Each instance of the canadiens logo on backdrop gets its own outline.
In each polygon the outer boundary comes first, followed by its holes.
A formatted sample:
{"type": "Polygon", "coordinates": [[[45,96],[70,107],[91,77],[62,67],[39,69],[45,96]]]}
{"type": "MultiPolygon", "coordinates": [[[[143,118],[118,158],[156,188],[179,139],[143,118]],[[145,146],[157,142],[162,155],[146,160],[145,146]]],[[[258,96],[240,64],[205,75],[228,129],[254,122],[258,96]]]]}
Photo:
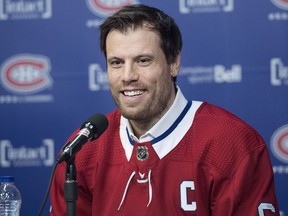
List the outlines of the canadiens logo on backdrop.
{"type": "Polygon", "coordinates": [[[268,15],[268,19],[272,21],[288,20],[288,12],[284,12],[287,11],[288,11],[288,0],[271,0],[271,1],[274,5],[275,6],[283,11],[278,11],[269,13],[268,15]]]}
{"type": "Polygon", "coordinates": [[[277,158],[281,161],[285,163],[288,163],[288,125],[285,125],[281,127],[274,132],[271,139],[271,148],[274,155],[277,158]]]}
{"type": "Polygon", "coordinates": [[[90,64],[89,67],[89,72],[88,76],[89,80],[89,87],[90,91],[107,91],[109,90],[109,86],[108,81],[107,72],[102,70],[101,66],[98,64],[90,64]]]}
{"type": "Polygon", "coordinates": [[[234,9],[234,0],[179,0],[179,9],[180,13],[184,14],[193,13],[204,13],[223,12],[232,12],[234,9]]]}
{"type": "Polygon", "coordinates": [[[288,10],[288,0],[271,0],[273,4],[281,9],[288,10]]]}
{"type": "Polygon", "coordinates": [[[271,82],[272,87],[273,86],[277,86],[288,85],[288,66],[285,66],[281,58],[272,58],[270,64],[271,82]]]}
{"type": "Polygon", "coordinates": [[[51,18],[52,14],[52,0],[1,0],[0,3],[0,20],[19,19],[47,19],[51,18]]]}
{"type": "Polygon", "coordinates": [[[33,147],[35,148],[23,146],[19,147],[18,148],[13,146],[10,140],[0,140],[0,167],[6,168],[13,167],[29,167],[48,166],[52,166],[54,163],[54,141],[51,139],[44,139],[41,146],[39,147],[33,147]]]}
{"type": "Polygon", "coordinates": [[[20,56],[13,57],[4,62],[1,68],[1,79],[4,87],[9,91],[20,94],[26,94],[33,93],[41,91],[51,85],[51,77],[49,76],[50,68],[50,64],[49,59],[43,56],[23,55],[18,55],[20,56]]]}
{"type": "Polygon", "coordinates": [[[227,83],[238,83],[242,82],[242,66],[237,64],[231,65],[231,69],[227,68],[223,65],[217,65],[209,67],[200,66],[194,67],[182,67],[179,76],[183,76],[187,77],[187,81],[192,84],[214,83],[220,84],[227,83]]]}
{"type": "Polygon", "coordinates": [[[95,14],[102,17],[106,17],[111,14],[115,12],[124,6],[134,4],[137,2],[134,0],[94,0],[86,0],[88,6],[91,11],[95,14]]]}
{"type": "Polygon", "coordinates": [[[50,61],[47,57],[40,55],[22,54],[11,57],[4,62],[1,66],[0,72],[1,74],[1,83],[4,88],[14,95],[0,95],[0,104],[5,102],[9,103],[34,102],[50,102],[52,99],[50,95],[35,95],[35,93],[38,93],[46,89],[52,85],[52,79],[49,74],[51,69],[50,61]]]}
{"type": "MultiPolygon", "coordinates": [[[[97,16],[102,17],[100,18],[105,18],[110,15],[114,13],[124,6],[139,3],[139,1],[137,0],[86,0],[87,7],[88,7],[91,12],[97,16]]],[[[102,23],[102,19],[97,19],[95,20],[88,20],[87,23],[87,27],[97,27],[102,23]]]]}

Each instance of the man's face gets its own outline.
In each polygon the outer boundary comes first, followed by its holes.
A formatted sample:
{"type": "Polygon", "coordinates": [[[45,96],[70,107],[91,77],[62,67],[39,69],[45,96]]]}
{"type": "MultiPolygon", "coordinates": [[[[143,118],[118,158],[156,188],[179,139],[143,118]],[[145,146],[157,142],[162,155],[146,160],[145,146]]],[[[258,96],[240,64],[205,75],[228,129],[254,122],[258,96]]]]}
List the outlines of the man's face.
{"type": "Polygon", "coordinates": [[[164,54],[160,46],[160,38],[158,34],[146,28],[139,28],[135,30],[129,30],[125,33],[115,30],[110,32],[107,37],[106,42],[108,77],[111,92],[115,102],[119,108],[123,116],[133,121],[150,124],[155,124],[164,114],[169,108],[173,102],[175,95],[174,84],[171,76],[177,76],[180,56],[175,63],[168,65],[164,54]]]}

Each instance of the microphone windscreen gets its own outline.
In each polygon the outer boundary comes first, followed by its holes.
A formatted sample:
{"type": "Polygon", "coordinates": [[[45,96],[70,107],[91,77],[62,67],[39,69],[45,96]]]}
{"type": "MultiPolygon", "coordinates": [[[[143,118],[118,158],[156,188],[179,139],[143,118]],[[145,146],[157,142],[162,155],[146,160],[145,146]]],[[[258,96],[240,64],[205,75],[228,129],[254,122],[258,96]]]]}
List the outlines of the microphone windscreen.
{"type": "MultiPolygon", "coordinates": [[[[108,125],[108,120],[105,115],[101,114],[94,114],[85,121],[84,122],[81,127],[81,129],[84,128],[87,123],[91,123],[96,129],[96,133],[97,135],[94,139],[97,138],[107,129],[108,125]]],[[[92,139],[93,141],[93,137],[92,139]]]]}

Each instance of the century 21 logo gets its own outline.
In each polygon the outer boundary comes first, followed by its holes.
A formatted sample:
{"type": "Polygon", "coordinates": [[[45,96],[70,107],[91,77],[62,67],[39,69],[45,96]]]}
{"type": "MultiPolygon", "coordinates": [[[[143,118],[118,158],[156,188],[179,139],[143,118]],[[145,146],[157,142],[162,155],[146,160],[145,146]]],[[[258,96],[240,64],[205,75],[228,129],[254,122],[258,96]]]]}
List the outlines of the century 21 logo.
{"type": "Polygon", "coordinates": [[[47,57],[40,55],[24,54],[20,54],[22,55],[17,55],[10,58],[3,63],[1,69],[1,80],[4,88],[9,91],[13,93],[22,94],[30,94],[42,91],[43,90],[52,85],[52,80],[49,74],[51,69],[50,61],[47,57]]]}

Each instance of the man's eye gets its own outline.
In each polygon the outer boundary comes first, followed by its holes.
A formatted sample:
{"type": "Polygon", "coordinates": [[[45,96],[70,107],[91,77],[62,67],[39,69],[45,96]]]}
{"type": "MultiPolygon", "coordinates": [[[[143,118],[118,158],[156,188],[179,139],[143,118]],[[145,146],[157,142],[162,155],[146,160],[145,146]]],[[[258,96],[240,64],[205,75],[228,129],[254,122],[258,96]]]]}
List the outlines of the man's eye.
{"type": "Polygon", "coordinates": [[[112,61],[111,64],[113,65],[117,65],[121,63],[118,61],[112,61]]]}
{"type": "Polygon", "coordinates": [[[139,64],[144,65],[144,66],[149,64],[151,61],[151,60],[147,58],[142,58],[144,59],[139,59],[138,62],[139,64]]]}
{"type": "Polygon", "coordinates": [[[121,65],[121,61],[117,60],[113,60],[108,63],[113,67],[119,67],[121,65]]]}

